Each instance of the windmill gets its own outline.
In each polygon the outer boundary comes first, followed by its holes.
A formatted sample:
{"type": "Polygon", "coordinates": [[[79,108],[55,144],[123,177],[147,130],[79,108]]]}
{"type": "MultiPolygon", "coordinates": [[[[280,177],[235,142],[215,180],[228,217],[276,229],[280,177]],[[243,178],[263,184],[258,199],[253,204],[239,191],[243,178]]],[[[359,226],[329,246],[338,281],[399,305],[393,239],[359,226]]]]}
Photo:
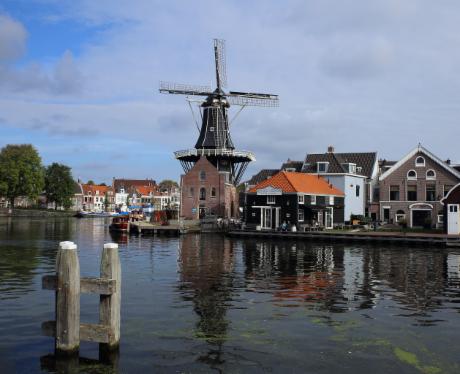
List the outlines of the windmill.
{"type": "Polygon", "coordinates": [[[228,172],[230,177],[229,181],[235,185],[239,183],[250,161],[254,161],[255,157],[252,152],[235,150],[231,137],[229,127],[228,110],[231,105],[241,106],[240,110],[247,106],[254,106],[273,107],[278,106],[278,95],[249,92],[230,91],[226,92],[223,90],[227,85],[225,49],[225,40],[214,39],[214,46],[216,89],[212,90],[210,86],[198,86],[172,83],[168,82],[160,82],[159,93],[185,95],[189,97],[198,96],[206,97],[201,104],[201,124],[200,133],[194,149],[183,150],[175,152],[175,156],[181,163],[186,174],[201,157],[205,156],[219,171],[228,172]]]}

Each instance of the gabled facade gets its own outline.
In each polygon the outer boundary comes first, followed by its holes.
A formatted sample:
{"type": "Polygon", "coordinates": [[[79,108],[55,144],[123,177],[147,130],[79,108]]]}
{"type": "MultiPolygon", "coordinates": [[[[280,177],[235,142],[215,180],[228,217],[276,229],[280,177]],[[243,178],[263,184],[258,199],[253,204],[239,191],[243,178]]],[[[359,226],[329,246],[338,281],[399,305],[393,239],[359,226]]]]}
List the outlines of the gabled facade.
{"type": "Polygon", "coordinates": [[[352,215],[370,215],[373,202],[373,191],[378,181],[378,162],[376,152],[370,152],[360,153],[356,152],[350,153],[336,153],[331,145],[325,154],[307,154],[302,169],[303,173],[314,174],[319,174],[336,187],[344,192],[345,196],[345,221],[349,221],[352,215]]]}
{"type": "Polygon", "coordinates": [[[330,184],[323,178],[318,175],[282,171],[258,184],[247,193],[245,210],[246,214],[246,224],[264,229],[277,229],[284,223],[297,226],[300,230],[302,226],[321,226],[327,228],[333,228],[334,224],[344,223],[344,193],[330,184]]]}
{"type": "Polygon", "coordinates": [[[142,199],[146,200],[150,199],[148,191],[142,198],[143,191],[137,191],[137,188],[148,188],[150,192],[150,190],[157,191],[158,187],[155,180],[151,179],[119,179],[113,178],[112,185],[114,192],[114,202],[117,208],[122,210],[127,209],[128,205],[142,205],[142,199]]]}
{"type": "Polygon", "coordinates": [[[460,180],[460,173],[438,157],[423,147],[419,145],[382,174],[379,179],[380,201],[380,220],[389,223],[405,223],[410,227],[443,227],[444,212],[441,200],[460,180]]]}
{"type": "Polygon", "coordinates": [[[83,210],[88,211],[100,212],[101,211],[113,211],[115,208],[115,195],[112,187],[108,186],[92,185],[86,184],[82,184],[83,196],[82,202],[82,206],[83,210]]]}
{"type": "Polygon", "coordinates": [[[230,173],[225,171],[218,171],[216,167],[205,157],[201,157],[191,168],[186,174],[181,176],[181,216],[187,219],[197,219],[202,218],[207,215],[214,215],[221,218],[228,219],[238,217],[238,202],[236,188],[232,182],[230,173]]]}

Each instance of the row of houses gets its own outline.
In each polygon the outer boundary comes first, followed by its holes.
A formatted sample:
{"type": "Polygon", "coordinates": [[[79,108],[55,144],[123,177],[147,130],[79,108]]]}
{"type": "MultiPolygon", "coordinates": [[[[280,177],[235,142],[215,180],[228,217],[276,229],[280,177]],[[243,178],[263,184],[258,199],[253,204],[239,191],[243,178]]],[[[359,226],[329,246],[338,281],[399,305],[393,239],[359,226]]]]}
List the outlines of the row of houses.
{"type": "MultiPolygon", "coordinates": [[[[78,181],[74,182],[74,193],[71,199],[72,205],[70,209],[76,211],[90,211],[94,212],[107,211],[124,211],[134,208],[150,208],[153,210],[178,209],[180,202],[180,196],[179,189],[174,187],[167,189],[161,189],[159,185],[152,179],[114,179],[111,186],[80,183],[82,182],[78,181]]],[[[37,202],[24,197],[20,197],[15,200],[15,207],[27,207],[36,206],[37,202]]],[[[56,208],[53,202],[47,202],[45,194],[41,194],[38,199],[38,205],[43,208],[54,209],[56,208]]],[[[8,207],[8,203],[6,199],[0,199],[0,207],[8,207]]],[[[59,210],[63,207],[57,207],[59,210]]]]}
{"type": "Polygon", "coordinates": [[[324,154],[307,154],[304,161],[288,161],[282,164],[281,169],[266,169],[262,170],[245,183],[245,192],[240,199],[240,205],[244,207],[244,220],[248,223],[256,224],[264,228],[276,228],[280,222],[289,222],[296,225],[320,225],[327,227],[350,222],[354,216],[364,217],[368,220],[385,224],[399,224],[411,227],[421,227],[442,228],[446,226],[448,213],[444,200],[460,181],[460,165],[454,165],[448,160],[443,160],[419,144],[406,155],[398,161],[379,160],[376,152],[360,153],[337,153],[331,145],[324,154]]]}
{"type": "Polygon", "coordinates": [[[155,210],[178,209],[180,202],[179,189],[174,187],[167,189],[161,189],[157,183],[151,179],[140,180],[134,179],[117,179],[113,178],[112,186],[96,185],[92,185],[77,183],[74,198],[73,210],[94,211],[125,211],[129,209],[148,208],[155,210]]]}

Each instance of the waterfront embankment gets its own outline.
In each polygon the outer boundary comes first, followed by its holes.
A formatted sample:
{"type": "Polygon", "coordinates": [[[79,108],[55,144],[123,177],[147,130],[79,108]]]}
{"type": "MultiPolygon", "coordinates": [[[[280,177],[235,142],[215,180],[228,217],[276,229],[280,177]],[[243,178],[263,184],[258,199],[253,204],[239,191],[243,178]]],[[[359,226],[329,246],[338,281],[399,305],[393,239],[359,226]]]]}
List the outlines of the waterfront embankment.
{"type": "Polygon", "coordinates": [[[11,210],[7,208],[0,208],[0,217],[25,217],[29,218],[40,217],[44,218],[61,217],[71,217],[75,215],[74,211],[47,210],[43,209],[16,208],[11,210]]]}
{"type": "Polygon", "coordinates": [[[303,232],[290,232],[270,231],[248,230],[235,230],[227,233],[232,237],[253,237],[266,238],[283,239],[320,241],[341,242],[382,242],[406,245],[410,244],[414,245],[449,246],[460,246],[460,237],[458,236],[439,233],[407,232],[361,231],[355,232],[345,231],[341,232],[335,231],[303,232]]]}

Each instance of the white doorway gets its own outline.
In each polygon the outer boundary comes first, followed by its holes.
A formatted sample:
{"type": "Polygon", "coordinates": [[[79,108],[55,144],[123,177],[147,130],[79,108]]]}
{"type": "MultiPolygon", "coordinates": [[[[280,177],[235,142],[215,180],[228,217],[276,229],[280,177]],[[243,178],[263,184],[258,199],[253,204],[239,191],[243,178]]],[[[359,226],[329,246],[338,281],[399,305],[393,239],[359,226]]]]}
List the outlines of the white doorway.
{"type": "Polygon", "coordinates": [[[271,207],[267,207],[269,208],[262,208],[261,211],[261,228],[264,229],[271,229],[272,227],[272,211],[271,207]]]}
{"type": "Polygon", "coordinates": [[[332,229],[333,227],[333,208],[331,207],[327,207],[325,211],[325,228],[328,229],[332,229]]]}
{"type": "Polygon", "coordinates": [[[447,208],[448,214],[447,221],[448,219],[448,224],[447,233],[451,235],[456,235],[460,234],[459,214],[460,210],[460,205],[458,204],[448,204],[447,208]]]}

